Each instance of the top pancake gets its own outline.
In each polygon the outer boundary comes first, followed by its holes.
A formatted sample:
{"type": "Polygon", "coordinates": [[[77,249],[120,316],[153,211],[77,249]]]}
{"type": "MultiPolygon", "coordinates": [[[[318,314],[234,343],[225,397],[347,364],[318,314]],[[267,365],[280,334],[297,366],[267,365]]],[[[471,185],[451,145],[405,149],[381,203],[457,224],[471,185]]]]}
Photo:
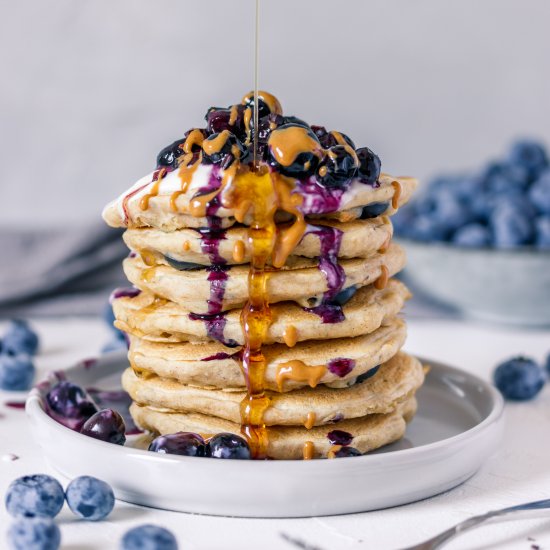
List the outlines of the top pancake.
{"type": "MultiPolygon", "coordinates": [[[[167,231],[173,231],[184,228],[200,228],[209,226],[209,219],[205,217],[196,217],[191,214],[190,207],[193,198],[207,186],[213,170],[212,165],[200,165],[195,172],[191,182],[186,191],[173,200],[173,194],[179,192],[182,186],[179,170],[170,171],[161,181],[156,195],[149,197],[145,208],[142,199],[152,192],[154,172],[142,178],[118,198],[107,205],[103,212],[103,217],[107,224],[113,227],[151,227],[167,231]]],[[[350,221],[360,217],[362,207],[377,203],[391,203],[385,214],[390,215],[407,202],[418,184],[414,178],[404,177],[394,177],[387,174],[380,174],[377,187],[361,183],[358,179],[352,181],[348,190],[325,188],[296,180],[293,192],[303,196],[302,205],[298,207],[306,217],[320,217],[333,218],[343,221],[350,221]],[[331,206],[319,207],[320,201],[331,206]]],[[[219,218],[221,228],[227,228],[235,224],[235,213],[233,209],[221,207],[216,210],[215,216],[219,218]]],[[[283,222],[290,218],[280,211],[275,218],[283,222]]],[[[251,222],[247,216],[244,220],[245,226],[251,222]]]]}

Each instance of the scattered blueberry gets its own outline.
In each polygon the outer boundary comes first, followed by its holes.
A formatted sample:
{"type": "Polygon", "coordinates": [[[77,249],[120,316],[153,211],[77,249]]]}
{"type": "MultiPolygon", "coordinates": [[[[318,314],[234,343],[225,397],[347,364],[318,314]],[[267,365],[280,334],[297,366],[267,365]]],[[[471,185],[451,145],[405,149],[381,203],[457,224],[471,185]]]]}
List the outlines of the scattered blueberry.
{"type": "Polygon", "coordinates": [[[12,320],[9,325],[7,330],[4,335],[2,342],[2,352],[14,355],[22,353],[33,356],[37,353],[39,344],[39,339],[36,333],[31,329],[26,321],[22,320],[12,320]]]}
{"type": "Polygon", "coordinates": [[[366,184],[373,185],[376,183],[380,175],[381,167],[381,162],[379,157],[367,147],[357,149],[356,151],[359,162],[358,175],[361,182],[366,184]]]}
{"type": "Polygon", "coordinates": [[[97,412],[86,421],[80,430],[81,434],[103,441],[123,446],[126,440],[125,433],[125,424],[121,415],[113,409],[104,409],[97,412]]]}
{"type": "Polygon", "coordinates": [[[534,360],[524,357],[515,357],[500,364],[496,369],[494,373],[494,382],[505,398],[519,401],[531,399],[537,395],[542,388],[545,382],[545,377],[544,372],[534,360]]]}
{"type": "Polygon", "coordinates": [[[147,524],[133,528],[126,532],[121,541],[120,550],[178,550],[178,545],[175,537],[171,532],[164,528],[156,525],[147,524]]]}
{"type": "Polygon", "coordinates": [[[245,440],[241,437],[231,433],[220,433],[211,438],[207,444],[206,449],[206,456],[223,459],[250,459],[251,457],[249,446],[245,440]]]}
{"type": "Polygon", "coordinates": [[[75,429],[79,429],[85,421],[97,412],[97,407],[89,398],[85,391],[77,385],[68,381],[61,381],[54,386],[48,393],[46,397],[47,403],[51,410],[62,417],[79,420],[79,422],[75,429]]]}
{"type": "Polygon", "coordinates": [[[321,163],[317,171],[317,181],[325,187],[343,187],[348,184],[351,179],[355,176],[358,166],[357,161],[357,157],[353,155],[342,145],[335,145],[327,150],[325,158],[321,163]]]}
{"type": "Polygon", "coordinates": [[[453,242],[458,245],[464,247],[470,247],[475,248],[486,247],[491,244],[491,234],[489,228],[479,223],[471,223],[458,229],[455,233],[453,238],[453,242]]]}
{"type": "Polygon", "coordinates": [[[15,521],[10,527],[7,534],[8,542],[11,550],[56,550],[60,547],[61,537],[60,529],[51,518],[39,517],[34,518],[21,518],[15,521]]]}
{"type": "Polygon", "coordinates": [[[364,206],[361,213],[360,219],[364,220],[365,219],[369,219],[377,217],[383,214],[388,210],[389,205],[388,201],[384,203],[374,203],[364,206]]]}
{"type": "Polygon", "coordinates": [[[31,357],[25,354],[12,355],[4,354],[0,354],[0,388],[9,391],[25,391],[30,389],[35,375],[35,368],[33,363],[31,357]]]}
{"type": "Polygon", "coordinates": [[[66,498],[69,508],[78,516],[84,519],[95,521],[103,519],[111,513],[115,503],[114,494],[110,485],[103,481],[91,476],[81,476],[72,480],[67,487],[66,492],[66,498]]]}
{"type": "Polygon", "coordinates": [[[550,169],[548,169],[534,182],[529,191],[529,197],[540,213],[550,215],[550,169]]]}
{"type": "Polygon", "coordinates": [[[178,160],[184,153],[182,147],[185,141],[185,138],[182,138],[163,148],[157,156],[157,168],[176,169],[178,166],[178,160]]]}
{"type": "Polygon", "coordinates": [[[149,446],[148,450],[151,451],[164,454],[176,454],[178,455],[204,457],[206,453],[206,444],[201,436],[193,433],[185,432],[177,432],[177,433],[159,436],[153,440],[149,446]]]}
{"type": "Polygon", "coordinates": [[[539,143],[533,140],[522,140],[515,143],[512,147],[509,156],[509,162],[520,165],[528,169],[530,173],[536,176],[543,170],[548,167],[549,163],[545,148],[539,143]]]}
{"type": "Polygon", "coordinates": [[[362,453],[354,447],[345,446],[340,449],[333,454],[334,458],[336,458],[362,456],[362,453]]]}
{"type": "Polygon", "coordinates": [[[62,487],[58,481],[49,475],[41,474],[35,474],[21,477],[14,480],[8,488],[5,499],[6,510],[14,517],[48,517],[53,518],[59,513],[63,505],[65,495],[62,487]]]}

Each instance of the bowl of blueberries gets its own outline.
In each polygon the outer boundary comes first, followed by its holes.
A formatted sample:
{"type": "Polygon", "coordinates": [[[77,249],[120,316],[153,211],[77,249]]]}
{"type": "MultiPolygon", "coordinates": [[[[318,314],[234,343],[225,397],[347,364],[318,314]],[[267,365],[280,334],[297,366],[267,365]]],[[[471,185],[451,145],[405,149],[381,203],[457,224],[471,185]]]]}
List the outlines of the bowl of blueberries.
{"type": "Polygon", "coordinates": [[[401,210],[394,218],[395,235],[408,251],[408,264],[404,275],[412,289],[469,316],[504,323],[528,326],[550,325],[550,167],[549,156],[543,144],[533,140],[522,140],[514,143],[504,155],[473,173],[437,177],[420,190],[417,198],[401,210]]]}

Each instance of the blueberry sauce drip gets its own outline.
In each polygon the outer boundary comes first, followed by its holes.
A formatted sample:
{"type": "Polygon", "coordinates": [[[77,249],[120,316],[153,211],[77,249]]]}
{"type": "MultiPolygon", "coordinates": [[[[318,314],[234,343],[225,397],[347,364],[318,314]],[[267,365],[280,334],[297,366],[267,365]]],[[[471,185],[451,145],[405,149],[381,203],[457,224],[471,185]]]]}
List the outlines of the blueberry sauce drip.
{"type": "Polygon", "coordinates": [[[349,374],[353,370],[355,366],[355,361],[351,359],[343,358],[337,358],[330,361],[327,366],[328,370],[339,377],[342,378],[349,374]]]}
{"type": "Polygon", "coordinates": [[[226,265],[226,260],[219,253],[219,249],[220,241],[226,239],[226,231],[222,229],[218,229],[220,217],[213,217],[208,220],[211,227],[205,228],[201,228],[197,230],[201,236],[201,249],[203,254],[207,255],[212,265],[226,265]]]}
{"type": "Polygon", "coordinates": [[[298,182],[299,193],[303,196],[303,202],[300,209],[304,215],[317,214],[322,214],[335,212],[340,208],[342,196],[344,195],[346,189],[342,188],[328,188],[319,184],[315,178],[312,177],[298,182]]]}
{"type": "Polygon", "coordinates": [[[226,316],[226,312],[222,312],[217,314],[201,314],[189,313],[189,319],[196,321],[203,321],[205,325],[208,337],[218,341],[228,347],[237,347],[238,343],[232,339],[226,340],[224,334],[224,329],[227,321],[226,316]]]}
{"type": "Polygon", "coordinates": [[[206,268],[208,272],[207,280],[210,284],[210,296],[207,301],[208,305],[208,315],[216,315],[221,313],[226,284],[228,279],[228,275],[227,272],[229,268],[225,266],[213,265],[206,268]]]}
{"type": "Polygon", "coordinates": [[[341,306],[336,304],[324,303],[320,305],[312,308],[303,308],[305,311],[310,312],[315,314],[321,318],[323,324],[332,324],[339,323],[345,320],[345,316],[341,306]]]}
{"type": "Polygon", "coordinates": [[[345,431],[341,430],[333,430],[326,435],[331,444],[336,445],[346,446],[350,444],[353,439],[353,435],[345,431]]]}
{"type": "Polygon", "coordinates": [[[132,298],[138,296],[141,292],[140,290],[134,287],[129,287],[125,288],[121,287],[113,290],[109,298],[109,303],[113,303],[114,300],[124,297],[132,298]]]}
{"type": "Polygon", "coordinates": [[[7,401],[3,403],[6,407],[14,409],[24,409],[25,407],[25,401],[7,401]]]}

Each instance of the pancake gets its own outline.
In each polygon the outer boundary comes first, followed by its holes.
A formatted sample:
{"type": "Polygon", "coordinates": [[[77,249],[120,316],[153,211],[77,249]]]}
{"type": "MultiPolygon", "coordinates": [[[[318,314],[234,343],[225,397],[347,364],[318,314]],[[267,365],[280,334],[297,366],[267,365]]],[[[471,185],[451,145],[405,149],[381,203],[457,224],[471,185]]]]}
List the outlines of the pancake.
{"type": "MultiPolygon", "coordinates": [[[[335,418],[345,419],[361,417],[371,414],[388,413],[394,411],[397,405],[413,396],[422,383],[424,378],[422,366],[418,360],[403,353],[399,353],[379,367],[377,372],[363,381],[346,388],[335,389],[322,386],[315,388],[303,388],[286,393],[266,392],[270,403],[262,418],[267,426],[286,425],[303,425],[308,424],[317,426],[333,422],[335,418]]],[[[214,416],[236,423],[240,423],[240,403],[246,396],[246,391],[232,392],[199,388],[182,384],[173,380],[155,376],[148,378],[142,377],[138,378],[130,367],[123,373],[122,385],[136,403],[172,412],[197,413],[209,416],[214,416]]]]}
{"type": "MultiPolygon", "coordinates": [[[[138,252],[152,255],[158,259],[166,256],[180,262],[188,262],[203,265],[210,265],[214,263],[241,264],[250,262],[250,246],[248,242],[246,227],[238,225],[223,231],[199,231],[191,229],[184,229],[168,232],[153,228],[128,229],[122,237],[129,248],[138,252]]],[[[320,220],[315,226],[310,225],[307,232],[293,251],[290,260],[295,256],[314,258],[322,255],[321,245],[322,240],[319,236],[320,229],[331,239],[332,234],[341,235],[341,241],[338,252],[338,258],[368,257],[387,245],[392,236],[392,227],[386,218],[377,217],[372,219],[357,220],[346,223],[335,221],[320,220]]]]}
{"type": "MultiPolygon", "coordinates": [[[[156,194],[150,194],[155,185],[153,178],[154,172],[142,178],[118,198],[107,205],[103,212],[104,222],[113,227],[152,227],[167,231],[172,231],[184,228],[193,228],[208,227],[209,218],[191,215],[190,204],[195,195],[207,185],[212,171],[212,165],[199,165],[186,192],[178,195],[176,202],[172,203],[173,194],[180,191],[182,187],[179,170],[170,171],[161,181],[156,194]],[[142,199],[148,195],[147,208],[142,209],[142,199]]],[[[300,209],[306,216],[317,217],[331,217],[344,221],[349,221],[359,218],[363,206],[377,203],[392,202],[395,195],[397,208],[403,206],[409,199],[418,184],[414,178],[404,177],[395,177],[382,173],[379,178],[379,186],[375,187],[354,180],[348,190],[344,192],[340,189],[328,189],[310,185],[306,186],[298,183],[293,190],[304,198],[300,209]],[[330,205],[319,211],[318,203],[321,197],[331,196],[330,205]],[[398,192],[392,182],[399,182],[398,192]]],[[[215,215],[220,219],[219,226],[226,229],[235,223],[234,210],[221,207],[217,209],[215,215]]],[[[289,216],[279,211],[278,221],[287,221],[289,216]]],[[[397,210],[390,205],[386,215],[392,214],[397,210]]],[[[248,216],[244,220],[245,225],[249,225],[250,220],[248,216]]]]}
{"type": "MultiPolygon", "coordinates": [[[[140,256],[126,258],[123,263],[124,272],[131,283],[137,287],[184,306],[187,310],[199,314],[210,314],[244,306],[248,298],[248,266],[235,266],[225,271],[215,270],[179,271],[168,265],[160,265],[148,266],[140,256]]],[[[328,290],[327,277],[319,267],[296,267],[270,271],[267,280],[267,293],[269,302],[274,303],[291,300],[304,306],[312,307],[318,305],[324,293],[328,290]]],[[[377,279],[391,277],[402,269],[405,263],[405,253],[399,245],[392,243],[385,253],[378,253],[367,259],[349,259],[338,262],[345,280],[342,288],[353,286],[361,287],[374,283],[377,279]]]]}
{"type": "MultiPolygon", "coordinates": [[[[362,453],[366,453],[403,438],[406,428],[406,424],[415,414],[417,406],[416,399],[412,398],[397,407],[394,412],[386,414],[374,414],[359,418],[344,420],[332,425],[319,426],[308,430],[304,427],[268,427],[268,444],[267,455],[274,459],[302,459],[305,453],[306,443],[310,450],[311,458],[327,458],[331,450],[336,451],[339,447],[334,447],[329,437],[334,437],[333,430],[346,432],[352,438],[350,444],[362,453]]],[[[142,428],[157,434],[169,434],[181,431],[200,433],[205,436],[226,432],[240,434],[241,425],[214,417],[197,414],[169,413],[133,403],[129,409],[136,423],[142,428]]]]}
{"type": "MultiPolygon", "coordinates": [[[[280,343],[291,344],[313,339],[319,340],[358,336],[372,332],[395,316],[402,309],[404,302],[411,297],[408,289],[398,280],[390,279],[385,289],[378,290],[372,285],[361,287],[341,309],[344,319],[336,323],[324,323],[322,318],[315,312],[305,310],[293,302],[282,302],[271,306],[272,321],[267,331],[265,344],[280,343]]],[[[124,297],[114,300],[113,308],[116,319],[115,326],[123,331],[140,337],[145,340],[166,342],[215,340],[236,345],[244,345],[243,331],[240,322],[240,310],[232,310],[219,317],[218,323],[212,323],[190,315],[183,306],[158,298],[146,291],[135,297],[124,297]]]]}
{"type": "MultiPolygon", "coordinates": [[[[297,388],[326,384],[332,387],[343,387],[349,385],[358,377],[394,356],[404,343],[406,336],[406,327],[403,320],[395,318],[368,335],[327,341],[307,341],[290,348],[283,344],[276,344],[264,347],[263,351],[266,358],[265,387],[275,391],[289,391],[297,388]]],[[[177,381],[184,384],[218,389],[235,390],[244,389],[244,380],[238,361],[239,352],[216,343],[205,343],[200,345],[189,343],[154,343],[130,335],[129,361],[136,369],[144,374],[151,374],[177,381]]]]}

